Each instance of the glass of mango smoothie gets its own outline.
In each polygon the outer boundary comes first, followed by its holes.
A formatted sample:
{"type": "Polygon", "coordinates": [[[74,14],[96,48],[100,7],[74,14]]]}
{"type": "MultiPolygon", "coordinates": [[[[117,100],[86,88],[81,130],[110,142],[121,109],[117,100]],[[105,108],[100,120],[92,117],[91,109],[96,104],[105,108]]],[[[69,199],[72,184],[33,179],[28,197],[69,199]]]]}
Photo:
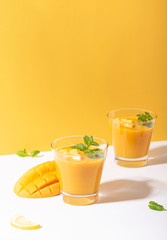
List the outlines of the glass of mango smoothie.
{"type": "Polygon", "coordinates": [[[148,160],[148,154],[149,148],[151,141],[152,136],[155,122],[157,117],[155,113],[153,112],[141,109],[136,109],[130,108],[128,109],[119,109],[108,113],[109,123],[112,139],[112,143],[114,147],[115,157],[115,161],[116,159],[118,165],[126,167],[141,167],[146,165],[148,160]]]}
{"type": "Polygon", "coordinates": [[[94,203],[98,197],[98,191],[101,178],[104,161],[105,160],[108,148],[108,143],[102,139],[90,136],[71,136],[58,139],[53,142],[51,146],[54,154],[54,158],[57,165],[58,171],[57,175],[59,179],[61,192],[62,193],[64,202],[74,205],[86,205],[94,203]]]}

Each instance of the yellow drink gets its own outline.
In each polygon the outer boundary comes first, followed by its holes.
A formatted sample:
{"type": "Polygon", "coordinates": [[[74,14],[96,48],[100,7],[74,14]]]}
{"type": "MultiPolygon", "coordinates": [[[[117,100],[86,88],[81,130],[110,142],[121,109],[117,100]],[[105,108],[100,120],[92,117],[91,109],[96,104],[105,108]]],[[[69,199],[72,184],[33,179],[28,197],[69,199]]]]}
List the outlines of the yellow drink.
{"type": "Polygon", "coordinates": [[[61,190],[67,194],[74,195],[88,195],[97,194],[103,168],[104,158],[102,158],[92,159],[86,156],[81,156],[83,157],[78,156],[79,160],[77,160],[77,156],[71,155],[63,156],[62,158],[61,154],[57,153],[55,159],[56,162],[59,169],[60,182],[60,186],[61,190]]]}
{"type": "Polygon", "coordinates": [[[106,150],[102,149],[101,154],[85,154],[81,151],[76,150],[71,148],[71,146],[65,146],[55,149],[54,154],[54,158],[58,167],[59,173],[58,171],[58,176],[60,183],[60,188],[63,195],[63,198],[66,203],[77,205],[84,205],[93,203],[97,200],[98,192],[104,161],[106,154],[106,150]]]}
{"type": "Polygon", "coordinates": [[[153,129],[143,125],[136,124],[136,118],[127,118],[125,119],[131,120],[135,123],[133,127],[131,128],[124,125],[110,122],[110,126],[112,133],[112,139],[114,146],[116,156],[117,155],[124,158],[140,158],[147,155],[150,144],[153,131],[153,129]]]}
{"type": "MultiPolygon", "coordinates": [[[[151,118],[153,120],[149,121],[142,122],[138,120],[138,117],[134,116],[135,117],[129,117],[125,114],[126,110],[118,110],[118,118],[115,113],[116,111],[114,113],[116,116],[109,117],[109,123],[112,139],[112,143],[114,147],[115,157],[118,161],[117,163],[122,166],[129,167],[139,167],[143,166],[147,164],[147,157],[149,148],[151,141],[154,125],[155,119],[151,118]],[[123,115],[127,116],[126,117],[122,117],[120,113],[122,111],[123,111],[123,115]]],[[[138,110],[133,110],[132,108],[131,112],[136,111],[135,114],[136,115],[138,110]]]]}

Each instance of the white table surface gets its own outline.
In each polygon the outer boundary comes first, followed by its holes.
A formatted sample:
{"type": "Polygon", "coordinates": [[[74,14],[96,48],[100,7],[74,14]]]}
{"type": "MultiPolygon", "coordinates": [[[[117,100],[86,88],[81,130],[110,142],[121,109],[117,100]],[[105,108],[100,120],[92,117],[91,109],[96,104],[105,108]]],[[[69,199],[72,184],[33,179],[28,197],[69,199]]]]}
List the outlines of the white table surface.
{"type": "Polygon", "coordinates": [[[97,203],[89,206],[72,206],[64,203],[61,196],[57,196],[49,198],[39,199],[26,199],[16,196],[13,191],[14,184],[23,173],[30,168],[36,165],[49,160],[53,160],[52,152],[43,152],[41,157],[31,158],[21,158],[15,155],[0,156],[1,171],[0,178],[0,240],[13,239],[21,240],[44,239],[66,239],[70,240],[81,239],[95,240],[99,239],[126,240],[167,240],[167,211],[160,212],[151,210],[147,207],[150,200],[155,201],[163,205],[167,210],[167,141],[160,142],[153,142],[151,145],[149,165],[143,168],[131,169],[118,166],[114,161],[113,149],[110,147],[104,167],[100,189],[100,197],[97,203]],[[36,221],[42,225],[42,228],[35,230],[20,230],[10,226],[10,221],[13,215],[20,213],[36,221]]]}

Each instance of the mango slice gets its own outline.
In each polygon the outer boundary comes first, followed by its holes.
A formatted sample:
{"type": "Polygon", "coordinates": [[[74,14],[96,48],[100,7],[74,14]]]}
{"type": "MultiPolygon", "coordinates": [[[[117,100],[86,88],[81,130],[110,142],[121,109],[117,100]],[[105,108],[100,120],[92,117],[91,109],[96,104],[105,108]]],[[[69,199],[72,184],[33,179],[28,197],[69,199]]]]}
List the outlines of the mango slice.
{"type": "Polygon", "coordinates": [[[41,198],[54,196],[60,194],[60,188],[59,181],[57,177],[57,169],[55,161],[49,161],[44,163],[43,163],[36,166],[30,169],[21,176],[19,180],[15,183],[14,190],[15,194],[21,197],[26,198],[41,198]]]}

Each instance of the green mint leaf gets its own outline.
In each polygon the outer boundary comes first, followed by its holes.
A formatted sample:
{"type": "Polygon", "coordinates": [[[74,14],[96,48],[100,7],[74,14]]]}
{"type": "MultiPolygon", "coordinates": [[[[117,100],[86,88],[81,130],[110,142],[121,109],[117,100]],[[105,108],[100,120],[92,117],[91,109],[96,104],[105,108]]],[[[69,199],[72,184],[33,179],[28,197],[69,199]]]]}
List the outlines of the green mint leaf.
{"type": "Polygon", "coordinates": [[[149,204],[152,205],[157,205],[157,203],[153,201],[150,201],[149,204]]]}
{"type": "MultiPolygon", "coordinates": [[[[93,137],[94,136],[90,136],[90,137],[86,135],[84,137],[84,143],[86,144],[81,143],[71,146],[72,149],[77,149],[83,151],[84,151],[85,154],[89,154],[94,153],[102,151],[101,150],[97,148],[98,149],[90,149],[88,148],[92,145],[94,146],[98,146],[100,145],[96,142],[94,142],[93,137]]],[[[91,154],[93,155],[89,155],[88,157],[93,158],[98,158],[98,155],[96,154],[91,154]]]]}
{"type": "Polygon", "coordinates": [[[160,206],[148,205],[150,209],[158,211],[163,211],[164,210],[163,206],[160,206]]]}
{"type": "Polygon", "coordinates": [[[84,152],[85,154],[94,153],[94,150],[90,149],[86,149],[84,152]]]}
{"type": "Polygon", "coordinates": [[[102,150],[100,149],[96,148],[98,149],[93,149],[94,152],[100,152],[102,150]]]}
{"type": "Polygon", "coordinates": [[[90,140],[89,141],[89,136],[85,135],[84,138],[85,145],[86,144],[88,144],[90,140]]]}
{"type": "Polygon", "coordinates": [[[87,149],[83,152],[86,154],[91,153],[95,153],[101,151],[100,149],[87,149]]]}
{"type": "Polygon", "coordinates": [[[86,135],[84,136],[84,140],[86,147],[89,147],[91,144],[93,136],[92,138],[92,136],[90,137],[86,135]]]}
{"type": "Polygon", "coordinates": [[[91,144],[91,145],[95,146],[99,146],[99,144],[98,143],[93,141],[91,144]]]}
{"type": "Polygon", "coordinates": [[[147,112],[145,112],[145,116],[146,115],[148,120],[152,120],[154,118],[147,112]]]}
{"type": "Polygon", "coordinates": [[[90,141],[92,146],[93,139],[93,136],[90,136],[90,141]]]}
{"type": "Polygon", "coordinates": [[[143,114],[139,114],[135,115],[137,116],[139,121],[141,121],[145,122],[147,120],[151,120],[154,118],[147,112],[144,113],[146,114],[141,113],[143,114]]]}
{"type": "Polygon", "coordinates": [[[148,207],[153,210],[159,211],[163,211],[164,209],[165,208],[161,205],[153,201],[150,201],[148,207]]]}
{"type": "Polygon", "coordinates": [[[38,150],[33,150],[34,151],[31,151],[30,155],[31,157],[35,157],[41,152],[38,150]]]}
{"type": "Polygon", "coordinates": [[[142,125],[146,126],[150,128],[153,127],[153,124],[150,122],[147,123],[147,119],[149,121],[153,119],[153,118],[150,114],[149,112],[145,112],[145,114],[138,114],[136,115],[138,118],[140,126],[141,125],[142,125]]]}
{"type": "Polygon", "coordinates": [[[158,206],[163,207],[163,206],[153,201],[150,201],[149,204],[150,205],[158,206]]]}
{"type": "Polygon", "coordinates": [[[19,157],[24,157],[28,156],[28,152],[27,154],[26,149],[22,150],[21,150],[16,153],[19,157]]]}
{"type": "Polygon", "coordinates": [[[88,137],[90,136],[84,136],[84,140],[86,147],[88,147],[92,145],[95,146],[99,146],[99,144],[93,140],[93,136],[88,137]]]}
{"type": "Polygon", "coordinates": [[[85,145],[82,143],[77,144],[70,147],[73,149],[77,149],[83,151],[86,149],[85,145]]]}

